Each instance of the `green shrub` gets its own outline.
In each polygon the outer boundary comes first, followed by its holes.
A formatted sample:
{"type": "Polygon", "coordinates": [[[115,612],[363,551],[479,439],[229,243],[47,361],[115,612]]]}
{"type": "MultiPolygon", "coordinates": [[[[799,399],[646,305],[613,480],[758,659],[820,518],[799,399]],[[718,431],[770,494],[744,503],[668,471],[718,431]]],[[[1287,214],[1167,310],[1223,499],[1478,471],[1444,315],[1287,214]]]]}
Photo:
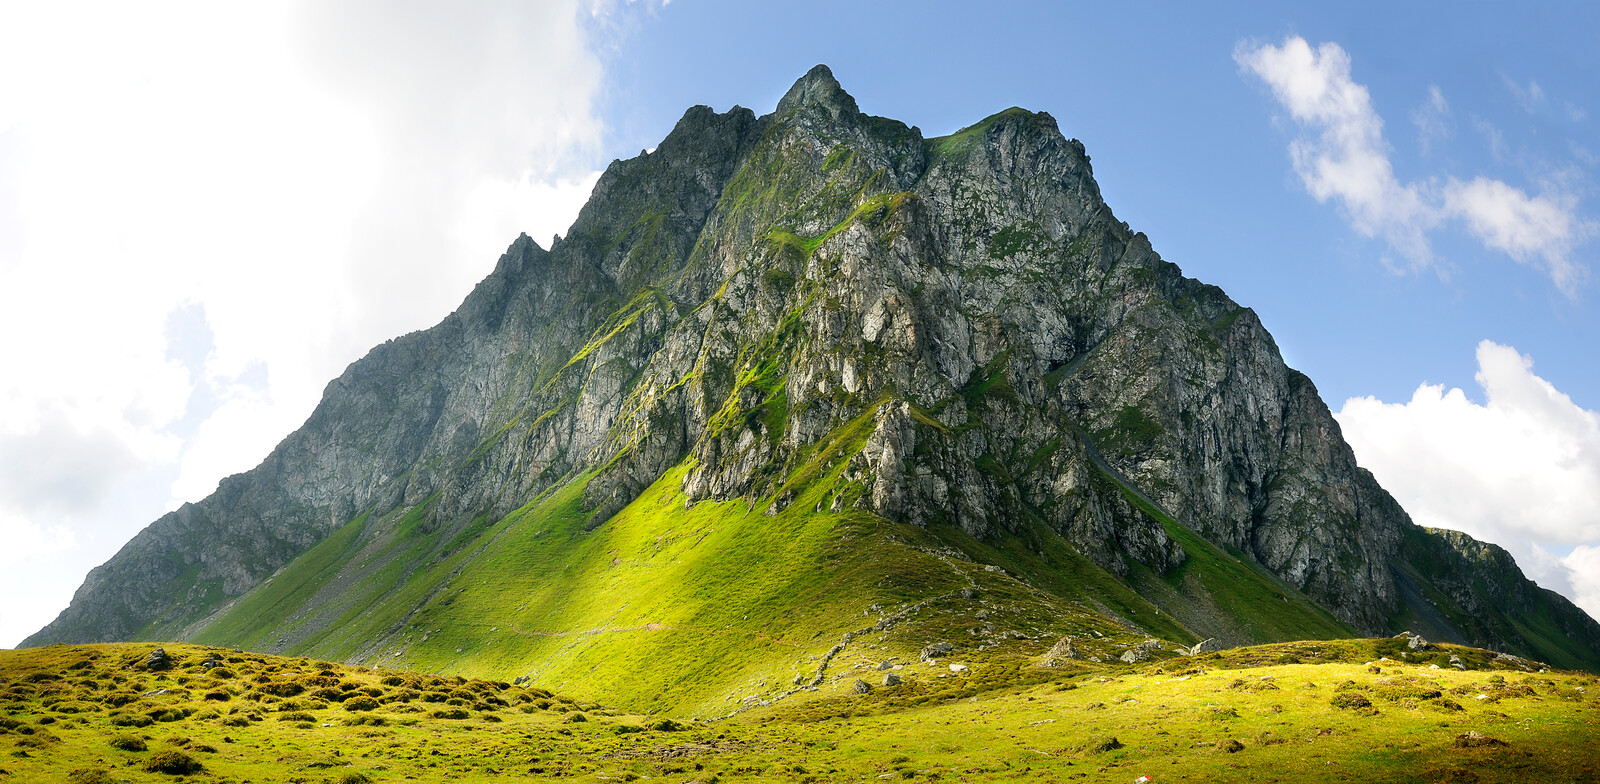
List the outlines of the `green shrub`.
{"type": "Polygon", "coordinates": [[[128,734],[119,734],[114,736],[107,742],[114,748],[126,751],[137,752],[141,752],[147,750],[147,743],[140,737],[128,734]]]}
{"type": "Polygon", "coordinates": [[[373,710],[379,707],[379,703],[370,697],[366,696],[354,696],[344,701],[344,709],[348,711],[366,711],[373,710]]]}
{"type": "Polygon", "coordinates": [[[306,691],[305,687],[299,683],[290,681],[272,681],[259,684],[257,690],[264,693],[279,697],[293,697],[306,691]]]}
{"type": "Polygon", "coordinates": [[[1349,692],[1337,693],[1330,701],[1330,704],[1337,708],[1355,710],[1369,710],[1373,707],[1371,701],[1361,694],[1349,692]]]}
{"type": "Polygon", "coordinates": [[[186,708],[170,707],[168,708],[159,708],[146,712],[146,716],[155,721],[162,722],[173,722],[185,719],[193,712],[186,708]]]}
{"type": "Polygon", "coordinates": [[[181,751],[172,750],[159,752],[151,756],[143,766],[146,771],[171,775],[186,775],[203,771],[203,764],[181,751]]]}
{"type": "Polygon", "coordinates": [[[126,727],[144,727],[153,724],[154,720],[147,715],[131,713],[115,713],[110,715],[109,719],[111,724],[115,726],[126,727]]]}

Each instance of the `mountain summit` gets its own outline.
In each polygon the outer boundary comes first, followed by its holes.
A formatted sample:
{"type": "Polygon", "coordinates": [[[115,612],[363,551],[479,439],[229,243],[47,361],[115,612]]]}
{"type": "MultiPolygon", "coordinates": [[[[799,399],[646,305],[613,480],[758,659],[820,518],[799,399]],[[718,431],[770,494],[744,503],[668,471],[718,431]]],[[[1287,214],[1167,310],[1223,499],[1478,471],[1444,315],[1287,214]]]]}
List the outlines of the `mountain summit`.
{"type": "Polygon", "coordinates": [[[1503,549],[1416,525],[1355,459],[1310,379],[1287,367],[1255,312],[1179,272],[1103,203],[1082,143],[1063,136],[1051,115],[1012,108],[934,140],[895,120],[865,115],[823,65],[793,86],[770,115],[692,107],[654,152],[610,165],[566,238],[548,250],[521,236],[457,310],[437,326],[380,345],[329,384],[314,415],[253,470],[224,480],[214,495],[158,519],[90,575],[66,612],[24,643],[173,638],[395,666],[533,678],[572,693],[714,715],[736,698],[767,701],[823,680],[836,656],[914,656],[926,646],[1021,653],[1068,634],[1108,656],[1149,635],[1181,645],[1212,637],[1224,644],[1412,632],[1572,667],[1600,668],[1600,626],[1566,600],[1527,581],[1503,549]]]}

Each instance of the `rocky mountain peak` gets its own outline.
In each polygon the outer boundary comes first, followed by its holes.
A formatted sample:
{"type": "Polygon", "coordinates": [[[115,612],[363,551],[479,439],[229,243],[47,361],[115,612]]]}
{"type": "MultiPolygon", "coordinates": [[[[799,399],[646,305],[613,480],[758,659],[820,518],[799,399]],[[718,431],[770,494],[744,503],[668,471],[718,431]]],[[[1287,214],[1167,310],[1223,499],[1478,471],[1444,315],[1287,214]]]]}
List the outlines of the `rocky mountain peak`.
{"type": "Polygon", "coordinates": [[[780,116],[796,109],[808,106],[823,107],[835,116],[860,114],[855,98],[846,93],[827,65],[818,64],[797,80],[778,103],[776,111],[780,116]]]}
{"type": "Polygon", "coordinates": [[[1106,613],[1120,627],[1184,642],[1210,637],[1228,644],[1414,631],[1570,664],[1596,664],[1600,626],[1559,597],[1543,593],[1468,541],[1421,530],[1357,463],[1311,381],[1288,367],[1255,314],[1166,261],[1103,202],[1085,151],[1049,114],[1013,107],[937,139],[895,120],[864,114],[824,65],[798,80],[769,115],[691,107],[655,151],[611,163],[565,238],[547,251],[524,236],[449,319],[376,348],[331,384],[313,417],[255,470],[223,482],[216,495],[159,519],[86,582],[70,609],[29,643],[127,638],[198,639],[352,658],[395,650],[454,667],[470,646],[410,631],[466,624],[477,596],[538,635],[492,640],[498,659],[586,673],[602,658],[638,678],[658,645],[703,645],[669,634],[583,655],[541,647],[569,632],[617,622],[590,612],[626,595],[638,622],[819,639],[856,628],[866,596],[909,607],[971,600],[981,578],[1057,623],[1060,606],[1106,613]],[[841,553],[861,558],[852,589],[806,587],[774,575],[816,576],[841,553]]]}

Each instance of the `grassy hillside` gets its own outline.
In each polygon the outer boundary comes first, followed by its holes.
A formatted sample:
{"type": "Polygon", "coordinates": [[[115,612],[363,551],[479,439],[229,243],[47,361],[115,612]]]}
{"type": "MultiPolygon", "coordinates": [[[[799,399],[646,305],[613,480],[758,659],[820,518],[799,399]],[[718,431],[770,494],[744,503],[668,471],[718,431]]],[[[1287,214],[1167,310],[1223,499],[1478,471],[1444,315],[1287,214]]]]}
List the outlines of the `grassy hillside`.
{"type": "Polygon", "coordinates": [[[388,520],[356,519],[218,615],[194,641],[444,674],[511,679],[524,675],[587,699],[605,699],[630,708],[706,718],[726,715],[743,705],[785,699],[833,674],[838,656],[912,659],[928,644],[947,641],[961,651],[1005,660],[1037,656],[1063,635],[1103,642],[1108,658],[1149,637],[1185,645],[1213,635],[1237,644],[1283,639],[1350,636],[1350,630],[1285,586],[1163,518],[1191,555],[1185,568],[1166,576],[1143,575],[1133,588],[1083,558],[1053,530],[1037,522],[982,542],[949,525],[899,525],[856,508],[861,487],[847,478],[849,457],[861,449],[872,411],[826,440],[767,500],[689,503],[679,490],[690,463],[669,472],[614,517],[599,525],[580,505],[587,477],[579,477],[500,520],[473,520],[457,528],[425,528],[426,502],[388,520]],[[1200,596],[1213,611],[1211,620],[1172,612],[1194,604],[1200,596]]]}
{"type": "Polygon", "coordinates": [[[532,686],[371,669],[181,644],[168,644],[169,669],[145,669],[153,644],[62,646],[0,652],[0,774],[7,781],[114,782],[489,782],[559,778],[580,781],[1130,781],[1142,775],[1157,781],[1593,781],[1600,776],[1600,703],[1594,676],[1537,671],[1482,651],[1445,646],[1397,661],[1399,641],[1342,640],[1246,648],[1190,658],[1164,652],[1141,666],[1071,663],[1059,668],[1019,667],[951,659],[881,671],[848,670],[809,701],[756,709],[718,722],[677,721],[627,713],[532,686]],[[879,685],[855,694],[857,676],[879,685]],[[899,685],[881,686],[886,673],[903,678],[899,685]]]}

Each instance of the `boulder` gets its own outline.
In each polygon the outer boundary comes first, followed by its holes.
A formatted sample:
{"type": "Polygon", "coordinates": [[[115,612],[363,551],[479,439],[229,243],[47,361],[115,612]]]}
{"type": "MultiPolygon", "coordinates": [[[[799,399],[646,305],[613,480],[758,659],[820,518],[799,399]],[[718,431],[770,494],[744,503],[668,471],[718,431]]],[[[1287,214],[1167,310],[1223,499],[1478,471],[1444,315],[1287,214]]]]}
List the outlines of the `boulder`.
{"type": "Polygon", "coordinates": [[[954,646],[948,643],[942,642],[937,642],[929,645],[922,649],[919,655],[919,659],[924,662],[934,659],[947,654],[953,651],[954,646]]]}
{"type": "Polygon", "coordinates": [[[171,657],[165,652],[163,648],[158,647],[149,654],[141,663],[145,670],[158,671],[170,669],[173,665],[171,657]]]}
{"type": "Polygon", "coordinates": [[[1133,647],[1124,652],[1119,658],[1123,662],[1131,664],[1147,661],[1151,658],[1150,653],[1146,650],[1140,647],[1133,647]]]}
{"type": "Polygon", "coordinates": [[[1063,659],[1068,660],[1080,658],[1080,654],[1073,643],[1073,639],[1069,636],[1065,636],[1056,642],[1046,654],[1046,659],[1063,659]]]}
{"type": "Polygon", "coordinates": [[[901,676],[892,672],[885,674],[883,681],[883,686],[888,687],[899,685],[902,681],[901,676]]]}
{"type": "Polygon", "coordinates": [[[852,685],[851,688],[852,693],[857,694],[865,694],[871,691],[872,686],[865,681],[857,678],[852,685]]]}

